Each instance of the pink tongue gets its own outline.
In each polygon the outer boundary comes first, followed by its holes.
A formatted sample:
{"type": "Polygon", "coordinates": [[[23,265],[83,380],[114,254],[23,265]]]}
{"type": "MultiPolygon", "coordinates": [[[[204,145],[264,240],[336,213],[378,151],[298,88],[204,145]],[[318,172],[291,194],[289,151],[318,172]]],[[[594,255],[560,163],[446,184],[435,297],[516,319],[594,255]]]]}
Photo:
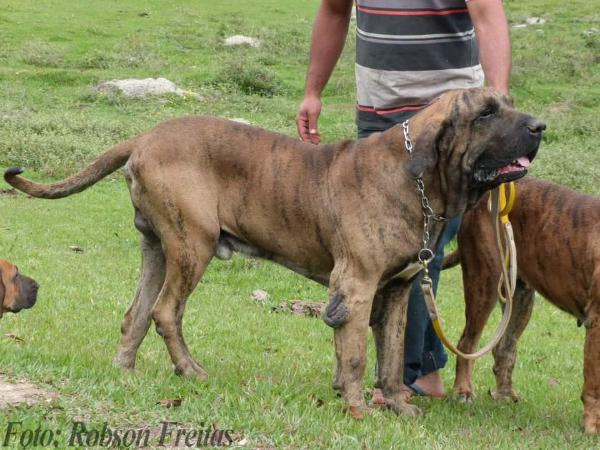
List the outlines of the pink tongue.
{"type": "Polygon", "coordinates": [[[499,169],[497,174],[502,174],[509,173],[517,171],[521,171],[523,168],[526,169],[530,166],[530,159],[524,156],[517,159],[515,164],[510,164],[506,166],[499,169]]]}
{"type": "Polygon", "coordinates": [[[529,157],[523,156],[519,158],[518,157],[517,161],[522,167],[527,168],[529,167],[530,163],[529,157]]]}

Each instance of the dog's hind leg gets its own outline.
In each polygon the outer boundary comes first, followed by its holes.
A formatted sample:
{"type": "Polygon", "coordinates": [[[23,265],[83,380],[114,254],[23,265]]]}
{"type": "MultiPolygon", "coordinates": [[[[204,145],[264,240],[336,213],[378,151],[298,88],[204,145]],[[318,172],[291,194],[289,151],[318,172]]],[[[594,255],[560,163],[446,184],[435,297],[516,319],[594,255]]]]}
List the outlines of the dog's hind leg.
{"type": "Polygon", "coordinates": [[[203,367],[193,359],[184,340],[182,332],[182,321],[187,299],[198,283],[215,252],[218,238],[218,228],[212,233],[208,232],[206,228],[190,227],[190,221],[183,220],[185,231],[162,237],[165,246],[166,268],[165,281],[153,309],[152,314],[158,334],[163,337],[174,366],[175,373],[184,376],[206,378],[207,374],[203,367]]]}
{"type": "MultiPolygon", "coordinates": [[[[146,335],[151,322],[151,313],[165,278],[165,260],[160,240],[149,230],[142,231],[140,242],[142,255],[142,265],[138,288],[133,301],[126,313],[121,328],[121,339],[118,352],[114,362],[116,366],[125,369],[134,369],[136,354],[141,343],[146,335]]],[[[136,212],[136,225],[138,225],[138,212],[136,212]]]]}
{"type": "Polygon", "coordinates": [[[517,342],[529,322],[532,313],[534,300],[534,289],[519,279],[516,286],[513,304],[513,308],[508,327],[504,335],[498,344],[493,350],[493,354],[495,363],[493,369],[496,379],[496,389],[490,393],[495,400],[507,400],[516,401],[520,400],[519,395],[513,390],[512,383],[512,374],[516,360],[517,346],[517,342]]]}

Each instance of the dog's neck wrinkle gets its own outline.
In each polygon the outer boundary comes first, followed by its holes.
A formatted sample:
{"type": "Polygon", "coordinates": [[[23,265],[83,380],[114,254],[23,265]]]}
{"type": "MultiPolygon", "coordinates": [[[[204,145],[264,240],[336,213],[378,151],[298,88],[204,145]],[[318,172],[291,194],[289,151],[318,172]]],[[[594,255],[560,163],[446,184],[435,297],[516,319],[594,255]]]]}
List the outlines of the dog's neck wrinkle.
{"type": "MultiPolygon", "coordinates": [[[[401,125],[397,125],[377,136],[385,142],[384,147],[389,150],[386,154],[381,156],[381,166],[389,167],[390,163],[396,165],[398,168],[397,184],[393,190],[405,198],[407,192],[412,192],[417,198],[416,204],[421,211],[421,199],[416,186],[416,181],[407,175],[404,168],[404,164],[408,161],[410,155],[406,148],[403,129],[401,125]]],[[[425,193],[430,201],[431,206],[434,212],[445,217],[446,210],[448,209],[447,200],[443,193],[439,163],[432,169],[427,171],[423,176],[423,180],[425,187],[425,193]]]]}
{"type": "Polygon", "coordinates": [[[398,124],[387,130],[377,136],[385,143],[384,147],[390,150],[392,154],[398,158],[402,161],[407,161],[410,155],[406,147],[403,129],[401,124],[398,124]]]}
{"type": "MultiPolygon", "coordinates": [[[[431,207],[434,213],[443,217],[447,217],[446,214],[449,209],[448,199],[444,191],[443,175],[439,168],[439,163],[434,168],[426,173],[422,177],[425,189],[425,194],[429,201],[431,207]]],[[[419,205],[421,202],[420,197],[419,199],[419,205]]],[[[418,193],[416,186],[414,188],[418,193]]]]}

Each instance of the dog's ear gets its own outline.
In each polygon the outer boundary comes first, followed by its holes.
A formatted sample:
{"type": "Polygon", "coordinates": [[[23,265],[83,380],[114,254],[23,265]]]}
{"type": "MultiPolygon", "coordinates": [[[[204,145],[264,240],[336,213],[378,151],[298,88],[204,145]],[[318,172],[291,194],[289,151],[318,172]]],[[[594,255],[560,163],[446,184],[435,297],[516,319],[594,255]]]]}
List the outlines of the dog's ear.
{"type": "Polygon", "coordinates": [[[405,169],[408,175],[414,179],[422,177],[427,172],[433,169],[437,164],[439,157],[439,144],[449,124],[445,120],[439,127],[431,126],[424,131],[415,139],[413,150],[409,159],[405,164],[405,169]]]}
{"type": "Polygon", "coordinates": [[[0,311],[4,311],[6,306],[12,307],[18,293],[16,289],[15,283],[12,282],[13,270],[16,270],[13,265],[11,268],[7,269],[5,265],[0,265],[0,311]]]}

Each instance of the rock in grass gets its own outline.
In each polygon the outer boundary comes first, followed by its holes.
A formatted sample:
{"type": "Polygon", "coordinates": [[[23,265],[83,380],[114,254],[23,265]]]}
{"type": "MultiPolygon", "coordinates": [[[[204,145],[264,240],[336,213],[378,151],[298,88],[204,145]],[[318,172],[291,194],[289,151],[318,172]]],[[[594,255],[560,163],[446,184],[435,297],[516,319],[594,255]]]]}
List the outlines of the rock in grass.
{"type": "Polygon", "coordinates": [[[529,25],[541,25],[545,24],[546,20],[538,17],[530,17],[526,19],[526,24],[529,25]]]}
{"type": "Polygon", "coordinates": [[[268,300],[270,299],[270,295],[265,291],[260,289],[257,289],[252,292],[251,296],[252,300],[259,302],[263,302],[268,300]]]}
{"type": "Polygon", "coordinates": [[[199,95],[192,92],[183,90],[178,87],[170,80],[163,78],[148,78],[144,79],[134,79],[112,80],[103,82],[96,86],[97,91],[104,93],[113,93],[117,92],[129,97],[142,97],[148,95],[152,95],[175,94],[179,96],[183,96],[190,95],[200,99],[199,95]]]}
{"type": "Polygon", "coordinates": [[[227,46],[234,46],[245,45],[250,46],[255,48],[259,48],[261,44],[259,40],[255,38],[241,35],[234,35],[225,39],[224,44],[227,46]]]}
{"type": "Polygon", "coordinates": [[[525,28],[529,26],[542,25],[546,24],[546,20],[542,18],[536,17],[528,17],[530,18],[526,18],[525,23],[524,23],[513,25],[513,28],[525,28]]]}

